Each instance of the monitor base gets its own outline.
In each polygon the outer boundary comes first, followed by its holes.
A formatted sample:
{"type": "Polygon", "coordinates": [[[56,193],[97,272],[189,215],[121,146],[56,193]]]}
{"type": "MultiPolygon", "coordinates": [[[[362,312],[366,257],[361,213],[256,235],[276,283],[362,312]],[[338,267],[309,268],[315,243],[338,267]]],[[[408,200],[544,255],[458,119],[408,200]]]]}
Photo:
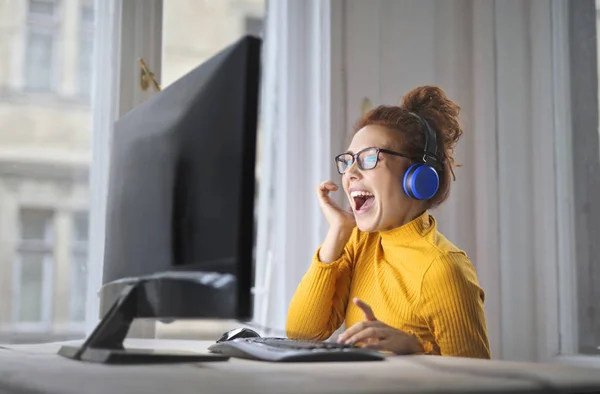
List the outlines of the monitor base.
{"type": "Polygon", "coordinates": [[[80,347],[74,346],[62,346],[57,353],[61,356],[80,361],[110,364],[145,364],[168,363],[185,363],[227,361],[230,357],[212,354],[205,354],[175,350],[139,349],[126,349],[123,344],[132,322],[138,315],[139,303],[147,300],[142,280],[127,285],[123,290],[118,298],[91,334],[80,347]]]}
{"type": "Polygon", "coordinates": [[[127,349],[119,350],[88,348],[81,355],[77,356],[81,347],[73,346],[62,346],[58,352],[59,355],[76,360],[96,363],[111,364],[144,364],[177,363],[186,363],[209,362],[225,361],[229,360],[229,356],[224,356],[209,354],[204,354],[173,350],[135,349],[127,349]]]}

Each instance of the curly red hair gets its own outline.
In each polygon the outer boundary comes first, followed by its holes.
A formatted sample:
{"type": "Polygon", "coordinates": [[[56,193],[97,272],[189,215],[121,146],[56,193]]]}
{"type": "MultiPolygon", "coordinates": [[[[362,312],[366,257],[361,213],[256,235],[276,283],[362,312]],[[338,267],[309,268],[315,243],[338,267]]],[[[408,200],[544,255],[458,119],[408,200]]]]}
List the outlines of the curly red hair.
{"type": "Polygon", "coordinates": [[[439,205],[448,198],[450,190],[450,175],[454,176],[453,168],[454,164],[453,154],[455,147],[463,132],[458,119],[460,106],[446,97],[445,93],[441,88],[434,86],[421,86],[412,90],[405,95],[400,106],[380,106],[366,113],[356,124],[354,129],[355,133],[366,126],[371,125],[379,125],[398,132],[402,152],[412,157],[421,157],[423,153],[425,140],[422,128],[425,127],[412,113],[416,114],[426,121],[437,137],[437,158],[439,165],[437,169],[440,179],[440,185],[438,191],[427,203],[427,208],[433,208],[439,205]]]}

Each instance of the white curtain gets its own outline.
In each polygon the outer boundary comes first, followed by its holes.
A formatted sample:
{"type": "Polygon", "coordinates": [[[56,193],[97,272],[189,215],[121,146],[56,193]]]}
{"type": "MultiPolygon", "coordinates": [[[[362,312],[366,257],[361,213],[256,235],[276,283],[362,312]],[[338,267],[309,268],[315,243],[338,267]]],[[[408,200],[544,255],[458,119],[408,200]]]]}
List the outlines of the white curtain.
{"type": "Polygon", "coordinates": [[[119,0],[95,0],[96,27],[94,38],[92,97],[92,130],[93,134],[92,143],[92,161],[90,173],[90,248],[88,261],[86,303],[86,335],[90,334],[99,320],[99,301],[98,292],[102,283],[107,184],[108,186],[108,167],[111,136],[114,122],[118,117],[119,79],[119,72],[120,56],[118,56],[120,45],[121,8],[119,0]]]}
{"type": "Polygon", "coordinates": [[[256,257],[255,324],[274,329],[266,332],[281,335],[284,328],[288,305],[299,281],[310,264],[313,253],[326,232],[326,223],[320,212],[313,188],[322,180],[334,177],[332,153],[340,149],[336,132],[332,131],[331,110],[331,1],[312,0],[304,1],[284,0],[268,1],[264,49],[262,115],[262,143],[258,213],[258,232],[256,257]]]}

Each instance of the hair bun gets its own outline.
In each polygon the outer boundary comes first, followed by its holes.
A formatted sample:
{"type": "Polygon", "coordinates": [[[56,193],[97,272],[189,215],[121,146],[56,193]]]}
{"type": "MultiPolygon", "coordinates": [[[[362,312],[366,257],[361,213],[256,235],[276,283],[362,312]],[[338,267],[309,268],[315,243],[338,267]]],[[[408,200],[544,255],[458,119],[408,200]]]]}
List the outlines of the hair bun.
{"type": "Polygon", "coordinates": [[[427,86],[418,87],[410,91],[403,97],[401,106],[408,111],[415,113],[424,119],[436,133],[438,141],[438,151],[439,159],[446,161],[451,165],[453,164],[453,152],[456,145],[462,134],[462,129],[460,125],[458,117],[460,110],[460,106],[448,98],[443,90],[436,86],[427,86]]]}

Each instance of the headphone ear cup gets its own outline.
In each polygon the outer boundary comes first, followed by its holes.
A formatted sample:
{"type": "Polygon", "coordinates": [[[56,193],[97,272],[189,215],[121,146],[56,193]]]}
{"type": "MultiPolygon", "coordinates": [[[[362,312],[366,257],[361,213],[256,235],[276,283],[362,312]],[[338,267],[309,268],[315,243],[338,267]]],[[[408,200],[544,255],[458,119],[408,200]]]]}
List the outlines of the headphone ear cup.
{"type": "Polygon", "coordinates": [[[439,177],[436,170],[432,167],[421,164],[412,164],[405,173],[403,180],[403,187],[406,194],[410,197],[419,200],[427,200],[433,197],[436,193],[439,187],[439,177]]]}
{"type": "Polygon", "coordinates": [[[408,196],[412,198],[416,198],[412,192],[413,188],[412,187],[413,181],[412,181],[415,170],[419,168],[422,164],[412,164],[406,171],[403,178],[403,188],[405,192],[408,196]]]}

